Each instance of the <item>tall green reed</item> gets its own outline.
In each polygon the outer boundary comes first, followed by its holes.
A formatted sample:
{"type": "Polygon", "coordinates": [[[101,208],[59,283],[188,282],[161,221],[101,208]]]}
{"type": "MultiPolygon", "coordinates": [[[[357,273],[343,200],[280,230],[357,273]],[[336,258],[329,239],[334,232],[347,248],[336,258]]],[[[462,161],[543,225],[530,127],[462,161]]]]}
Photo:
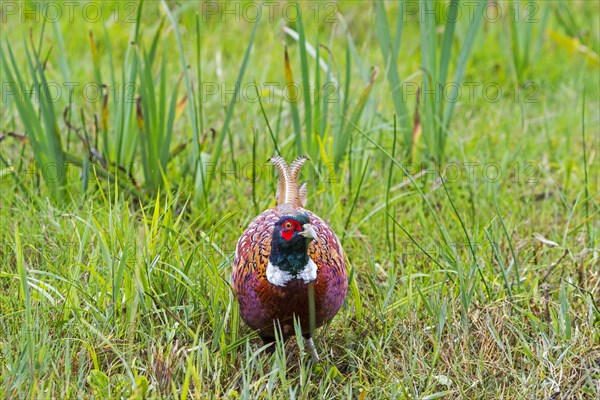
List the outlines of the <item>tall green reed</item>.
{"type": "Polygon", "coordinates": [[[140,29],[140,22],[143,6],[143,0],[139,4],[135,23],[131,31],[125,56],[122,62],[119,80],[117,78],[119,71],[115,71],[115,61],[113,57],[110,38],[105,24],[103,23],[103,37],[108,58],[109,72],[108,79],[103,75],[102,66],[103,60],[101,56],[98,43],[94,35],[90,31],[90,47],[94,76],[97,84],[104,89],[103,100],[101,108],[98,128],[102,142],[101,148],[102,154],[106,161],[121,166],[131,167],[134,160],[138,139],[135,116],[135,98],[136,76],[138,72],[138,58],[136,54],[136,48],[138,44],[140,29]]]}
{"type": "Polygon", "coordinates": [[[446,139],[448,135],[459,88],[462,83],[468,59],[474,44],[480,23],[484,14],[485,1],[478,1],[474,11],[454,66],[454,77],[452,81],[448,80],[450,66],[452,61],[452,49],[455,42],[455,31],[461,6],[458,0],[451,0],[448,8],[443,35],[440,42],[437,32],[436,20],[441,17],[436,13],[430,13],[431,9],[435,11],[437,2],[420,0],[419,5],[419,22],[421,34],[421,46],[423,78],[421,111],[424,139],[429,156],[438,162],[442,161],[446,139]]]}
{"type": "Polygon", "coordinates": [[[284,27],[284,32],[297,43],[300,55],[301,85],[297,84],[294,78],[292,64],[286,48],[284,60],[286,84],[291,88],[289,98],[296,153],[300,154],[306,152],[314,159],[319,159],[326,163],[333,162],[337,170],[350,149],[353,128],[352,124],[360,124],[378,73],[377,69],[373,68],[361,92],[355,95],[350,89],[352,67],[353,59],[351,55],[354,45],[351,34],[347,27],[347,42],[345,62],[345,79],[343,83],[334,74],[334,61],[329,49],[320,45],[317,36],[314,47],[306,38],[305,29],[300,6],[295,2],[298,18],[294,22],[295,30],[290,26],[284,27]],[[314,58],[314,73],[311,81],[309,55],[314,58]],[[303,104],[303,117],[300,116],[300,96],[303,104]],[[322,48],[329,54],[328,61],[322,54],[322,48]],[[296,92],[296,87],[301,88],[301,94],[296,92]],[[320,75],[324,73],[325,77],[323,82],[320,75]]]}
{"type": "MultiPolygon", "coordinates": [[[[417,100],[422,116],[422,130],[428,156],[438,162],[442,159],[459,87],[462,82],[468,58],[472,49],[483,14],[486,1],[478,2],[474,11],[454,68],[454,80],[449,82],[448,78],[452,57],[452,50],[455,40],[455,29],[459,19],[459,12],[464,13],[458,0],[451,0],[449,4],[443,7],[440,1],[419,0],[418,17],[420,29],[423,80],[417,100]],[[438,24],[445,16],[445,27],[441,40],[438,32],[438,24]],[[443,17],[439,10],[443,8],[448,11],[443,17]]],[[[419,130],[412,126],[407,104],[406,92],[398,70],[398,56],[401,45],[403,28],[408,19],[406,2],[400,2],[397,7],[395,27],[395,36],[392,38],[384,2],[376,1],[375,8],[376,36],[380,46],[384,60],[385,70],[403,143],[403,153],[405,157],[412,158],[416,157],[416,149],[419,144],[419,130]]]]}
{"type": "MultiPolygon", "coordinates": [[[[45,66],[50,54],[43,61],[41,55],[45,23],[42,27],[38,48],[25,42],[25,51],[29,76],[22,73],[10,43],[0,48],[1,61],[8,80],[14,87],[15,93],[9,100],[15,104],[26,135],[33,149],[36,165],[50,190],[54,200],[63,201],[67,198],[66,168],[71,165],[82,169],[83,193],[87,190],[89,179],[94,175],[116,182],[134,196],[141,197],[144,192],[153,193],[162,186],[168,163],[175,154],[170,151],[174,128],[179,108],[185,101],[177,102],[178,85],[171,86],[165,55],[157,69],[156,64],[163,33],[162,22],[158,27],[149,46],[143,46],[140,24],[143,2],[140,1],[134,26],[131,31],[129,43],[121,65],[116,66],[106,25],[102,25],[104,34],[101,43],[90,30],[89,38],[93,79],[102,93],[102,101],[94,116],[92,133],[86,118],[84,105],[76,101],[70,91],[63,123],[59,121],[58,105],[50,95],[49,83],[45,66]],[[138,160],[142,163],[144,179],[142,192],[132,180],[138,160]],[[61,142],[74,130],[79,141],[77,149],[66,149],[61,142]],[[76,127],[73,121],[74,109],[81,112],[81,127],[76,127]],[[83,148],[84,157],[77,156],[75,152],[83,148]],[[108,65],[108,73],[104,70],[103,65],[108,65]]],[[[71,81],[69,64],[60,27],[54,24],[54,38],[62,52],[55,52],[55,59],[66,81],[71,81]]],[[[162,43],[163,49],[168,44],[162,43]]]]}
{"type": "MultiPolygon", "coordinates": [[[[509,8],[509,29],[507,29],[509,36],[509,50],[511,66],[517,81],[522,84],[530,77],[531,71],[531,67],[536,61],[540,53],[545,34],[545,29],[553,6],[549,4],[544,4],[540,7],[541,3],[532,1],[522,2],[517,0],[512,3],[509,8]]],[[[557,7],[562,8],[559,4],[557,7]]]]}
{"type": "MultiPolygon", "coordinates": [[[[7,81],[16,90],[11,98],[16,106],[25,130],[26,135],[33,149],[36,165],[49,189],[53,200],[60,202],[66,200],[66,171],[65,156],[60,136],[60,132],[55,110],[48,85],[44,64],[40,59],[41,45],[41,40],[37,50],[32,43],[31,48],[25,40],[24,46],[31,83],[26,80],[14,55],[11,44],[7,42],[5,54],[4,46],[0,46],[0,54],[7,81]],[[27,89],[28,83],[32,89],[30,93],[27,89]]],[[[42,28],[41,38],[44,31],[42,28]]]]}
{"type": "Polygon", "coordinates": [[[174,84],[169,96],[167,87],[168,81],[166,56],[163,54],[160,66],[158,82],[154,79],[153,69],[158,41],[160,37],[161,27],[157,31],[149,51],[143,50],[138,52],[138,69],[140,96],[137,100],[137,119],[140,133],[139,137],[140,147],[139,151],[144,172],[146,189],[154,191],[161,187],[168,163],[171,158],[170,150],[177,108],[177,97],[179,84],[174,84]]]}
{"type": "MultiPolygon", "coordinates": [[[[208,161],[213,164],[218,164],[223,148],[223,143],[233,117],[233,113],[241,85],[244,77],[260,18],[255,23],[245,52],[241,64],[235,85],[234,93],[228,105],[224,122],[218,133],[216,142],[211,154],[204,158],[200,151],[199,140],[201,135],[200,126],[202,119],[202,112],[201,107],[196,107],[195,92],[193,87],[191,78],[188,72],[186,57],[178,23],[173,13],[165,1],[163,0],[162,4],[172,26],[176,39],[181,62],[188,101],[188,114],[192,127],[193,154],[194,164],[194,177],[195,197],[197,201],[204,205],[208,204],[208,193],[209,193],[213,176],[207,172],[208,161]]],[[[200,42],[200,36],[197,34],[197,49],[201,49],[200,42]]],[[[199,19],[196,19],[197,28],[195,32],[200,33],[199,19]]]]}
{"type": "Polygon", "coordinates": [[[402,83],[398,69],[398,55],[402,38],[405,17],[405,12],[404,2],[399,3],[396,20],[396,33],[393,41],[392,39],[384,3],[383,1],[375,1],[376,18],[375,31],[382,53],[384,59],[385,71],[390,88],[399,129],[403,139],[404,151],[404,155],[410,157],[413,146],[413,139],[412,130],[410,124],[410,115],[405,100],[402,83]]]}

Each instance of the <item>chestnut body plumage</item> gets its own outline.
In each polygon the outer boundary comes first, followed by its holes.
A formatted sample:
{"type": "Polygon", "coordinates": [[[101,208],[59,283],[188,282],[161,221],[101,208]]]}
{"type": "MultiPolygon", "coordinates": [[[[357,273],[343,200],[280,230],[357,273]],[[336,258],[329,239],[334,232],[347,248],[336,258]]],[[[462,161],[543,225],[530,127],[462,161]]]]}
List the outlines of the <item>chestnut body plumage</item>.
{"type": "Polygon", "coordinates": [[[294,161],[289,167],[281,157],[274,157],[271,161],[277,168],[280,174],[277,197],[278,205],[263,212],[256,217],[241,236],[237,244],[232,276],[232,283],[238,299],[242,319],[267,342],[274,340],[275,326],[279,326],[284,338],[294,335],[294,317],[299,319],[303,335],[309,339],[309,348],[317,358],[310,337],[313,329],[333,319],[345,299],[348,283],[343,251],[337,237],[328,225],[314,213],[303,208],[306,194],[304,187],[299,187],[297,181],[300,169],[306,158],[301,157],[294,161]]]}

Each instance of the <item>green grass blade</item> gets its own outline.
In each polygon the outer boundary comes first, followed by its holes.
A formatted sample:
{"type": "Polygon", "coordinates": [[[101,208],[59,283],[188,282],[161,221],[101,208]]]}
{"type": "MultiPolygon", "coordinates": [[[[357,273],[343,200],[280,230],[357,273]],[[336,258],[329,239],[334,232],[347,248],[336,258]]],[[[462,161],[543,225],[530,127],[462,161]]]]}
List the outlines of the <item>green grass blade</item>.
{"type": "Polygon", "coordinates": [[[295,84],[290,61],[288,52],[286,46],[284,54],[284,62],[286,81],[289,97],[287,100],[289,100],[295,137],[296,149],[297,154],[303,154],[302,135],[298,104],[298,98],[299,96],[295,88],[295,84]]]}
{"type": "MultiPolygon", "coordinates": [[[[383,1],[375,1],[376,13],[375,29],[377,37],[385,63],[387,76],[397,117],[399,122],[400,130],[403,136],[403,142],[405,155],[409,156],[413,145],[412,140],[412,130],[410,126],[410,117],[407,106],[404,100],[402,84],[394,57],[397,57],[400,45],[401,33],[403,25],[398,22],[396,36],[398,42],[392,44],[388,21],[383,1]]],[[[404,2],[398,7],[399,13],[397,20],[404,21],[404,2]]]]}
{"type": "Polygon", "coordinates": [[[345,238],[348,232],[349,223],[358,200],[359,195],[360,196],[363,183],[368,169],[370,159],[368,156],[365,162],[362,173],[353,200],[351,207],[346,220],[341,241],[342,245],[344,244],[345,238]]]}
{"type": "Polygon", "coordinates": [[[452,0],[448,5],[448,14],[443,38],[442,51],[440,59],[439,78],[439,84],[445,85],[449,66],[454,33],[459,7],[459,0],[452,0]]]}
{"type": "MultiPolygon", "coordinates": [[[[200,16],[196,13],[196,53],[197,57],[196,62],[196,66],[197,76],[198,82],[203,82],[202,67],[202,52],[201,29],[200,16]]],[[[204,133],[204,107],[201,94],[199,97],[198,95],[197,109],[196,113],[197,113],[199,121],[199,131],[204,133]]]]}
{"type": "Polygon", "coordinates": [[[423,77],[422,81],[423,119],[423,136],[430,156],[441,162],[441,150],[439,147],[439,139],[440,129],[438,117],[440,107],[436,52],[437,45],[436,36],[435,16],[427,12],[436,3],[420,0],[419,5],[420,16],[419,23],[421,38],[421,61],[423,77]]]}
{"type": "Polygon", "coordinates": [[[352,135],[353,126],[358,125],[359,122],[371,93],[378,72],[375,67],[372,71],[371,76],[358,99],[355,109],[350,119],[351,124],[347,125],[342,135],[336,138],[335,149],[335,156],[334,161],[336,168],[340,165],[345,154],[352,135]]]}
{"type": "Polygon", "coordinates": [[[398,168],[403,172],[406,177],[416,189],[426,205],[435,221],[435,223],[446,245],[449,245],[452,241],[447,230],[438,217],[438,214],[431,203],[429,198],[423,191],[421,187],[407,170],[403,164],[389,154],[380,144],[376,142],[357,126],[355,124],[354,127],[358,132],[381,152],[398,168]]]}
{"type": "Polygon", "coordinates": [[[255,91],[261,112],[264,119],[271,138],[273,142],[276,153],[276,154],[280,155],[281,153],[279,148],[278,147],[277,140],[272,129],[265,111],[261,98],[261,96],[258,90],[258,85],[255,81],[254,89],[255,87],[255,91]]]}
{"type": "Polygon", "coordinates": [[[52,24],[54,32],[55,39],[58,45],[58,49],[60,68],[65,82],[71,82],[71,74],[68,61],[67,54],[68,54],[65,47],[64,39],[60,25],[56,22],[52,24]]]}
{"type": "MultiPolygon", "coordinates": [[[[350,98],[351,74],[352,66],[351,59],[350,44],[348,43],[345,54],[346,65],[345,66],[345,79],[344,86],[342,107],[339,116],[341,118],[335,139],[336,143],[346,139],[343,138],[343,136],[346,132],[346,119],[348,116],[348,110],[350,102],[350,98]]],[[[348,38],[349,42],[350,42],[350,37],[348,38]]]]}
{"type": "Polygon", "coordinates": [[[586,96],[586,89],[584,86],[583,93],[582,105],[581,118],[581,126],[583,149],[584,180],[584,193],[585,199],[584,203],[586,219],[587,239],[587,245],[589,249],[594,248],[595,238],[592,232],[590,224],[590,215],[589,202],[590,196],[589,191],[588,172],[586,136],[585,133],[585,118],[586,96]]]}
{"type": "Polygon", "coordinates": [[[501,214],[500,209],[498,205],[496,194],[494,192],[494,205],[496,209],[497,215],[499,219],[506,239],[509,245],[510,251],[514,261],[515,271],[515,276],[517,283],[517,288],[521,291],[521,282],[519,260],[513,246],[512,239],[507,229],[501,214]]]}
{"type": "MultiPolygon", "coordinates": [[[[239,70],[236,82],[237,82],[233,95],[228,106],[224,122],[218,137],[215,148],[211,156],[211,162],[217,164],[219,161],[222,150],[223,141],[228,131],[230,122],[231,122],[236,102],[249,60],[260,19],[258,19],[254,25],[243,57],[241,66],[239,70]]],[[[208,188],[210,188],[210,180],[208,180],[208,188]]]]}
{"type": "Polygon", "coordinates": [[[195,92],[192,85],[188,70],[183,43],[177,22],[165,0],[162,0],[161,3],[166,13],[174,32],[180,57],[180,64],[183,70],[183,73],[188,101],[188,116],[191,124],[192,136],[192,143],[194,166],[196,199],[201,194],[205,193],[206,188],[204,179],[197,179],[201,176],[204,176],[200,156],[200,149],[199,145],[201,132],[199,130],[198,120],[195,108],[195,92]]]}
{"type": "Polygon", "coordinates": [[[306,147],[309,154],[313,157],[316,155],[315,150],[312,145],[313,132],[312,123],[312,109],[311,90],[308,57],[307,59],[306,41],[303,22],[302,19],[302,11],[298,3],[294,2],[298,16],[297,25],[299,38],[297,42],[299,46],[302,78],[302,96],[304,103],[304,125],[306,133],[306,147]]]}
{"type": "Polygon", "coordinates": [[[313,115],[312,126],[314,127],[314,131],[322,140],[324,132],[320,128],[322,106],[321,85],[321,77],[319,64],[320,60],[320,52],[318,40],[314,43],[316,43],[316,50],[314,71],[314,77],[315,81],[314,88],[314,98],[313,102],[311,106],[313,110],[313,115]]]}
{"type": "Polygon", "coordinates": [[[20,292],[23,303],[25,318],[24,317],[25,322],[22,328],[25,340],[23,346],[26,350],[27,354],[29,372],[32,382],[36,374],[35,371],[35,351],[33,334],[35,329],[33,323],[31,296],[28,281],[27,267],[25,265],[23,257],[23,251],[21,242],[19,229],[17,225],[15,232],[15,251],[17,267],[20,283],[20,292]]]}
{"type": "Polygon", "coordinates": [[[509,281],[507,272],[505,267],[505,263],[500,254],[497,243],[493,240],[487,228],[484,231],[492,250],[495,259],[501,271],[503,279],[509,298],[513,298],[512,287],[509,281]]]}
{"type": "MultiPolygon", "coordinates": [[[[475,41],[480,24],[484,14],[485,2],[479,2],[474,12],[474,17],[469,27],[460,51],[455,69],[453,83],[446,98],[453,99],[457,98],[457,94],[458,86],[462,84],[467,62],[475,41]]],[[[449,101],[445,109],[442,122],[442,127],[447,130],[451,121],[452,116],[456,101],[449,101]]],[[[443,150],[445,142],[445,134],[441,144],[442,151],[443,150]]]]}

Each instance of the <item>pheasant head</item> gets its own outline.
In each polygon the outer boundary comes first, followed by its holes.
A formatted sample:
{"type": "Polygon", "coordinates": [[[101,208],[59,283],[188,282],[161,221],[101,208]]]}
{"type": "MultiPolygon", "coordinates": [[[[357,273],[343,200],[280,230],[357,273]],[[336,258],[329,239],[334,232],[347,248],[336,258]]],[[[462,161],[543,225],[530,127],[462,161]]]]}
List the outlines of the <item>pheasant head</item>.
{"type": "Polygon", "coordinates": [[[267,277],[270,281],[274,280],[273,284],[281,285],[303,273],[308,273],[304,278],[310,278],[310,270],[313,264],[308,254],[309,243],[316,238],[316,233],[309,221],[308,215],[302,211],[294,214],[286,215],[280,218],[276,224],[273,232],[267,277]]]}

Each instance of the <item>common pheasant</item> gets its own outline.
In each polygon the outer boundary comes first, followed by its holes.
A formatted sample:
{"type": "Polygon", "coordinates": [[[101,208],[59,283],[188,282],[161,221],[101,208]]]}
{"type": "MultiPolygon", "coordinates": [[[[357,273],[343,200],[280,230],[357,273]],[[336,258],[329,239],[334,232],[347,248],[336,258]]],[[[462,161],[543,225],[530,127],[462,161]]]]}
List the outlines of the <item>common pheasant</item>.
{"type": "Polygon", "coordinates": [[[299,157],[289,166],[281,156],[274,156],[270,161],[276,168],[279,174],[277,193],[277,205],[264,211],[255,218],[244,232],[237,243],[232,275],[233,287],[239,303],[241,316],[247,325],[256,330],[267,345],[275,341],[275,330],[279,328],[284,340],[294,334],[294,320],[299,319],[303,336],[314,360],[319,361],[312,337],[313,330],[332,320],[344,302],[348,285],[348,281],[343,252],[339,239],[328,225],[318,216],[304,208],[306,201],[306,184],[298,186],[298,177],[307,157],[299,157]]]}

